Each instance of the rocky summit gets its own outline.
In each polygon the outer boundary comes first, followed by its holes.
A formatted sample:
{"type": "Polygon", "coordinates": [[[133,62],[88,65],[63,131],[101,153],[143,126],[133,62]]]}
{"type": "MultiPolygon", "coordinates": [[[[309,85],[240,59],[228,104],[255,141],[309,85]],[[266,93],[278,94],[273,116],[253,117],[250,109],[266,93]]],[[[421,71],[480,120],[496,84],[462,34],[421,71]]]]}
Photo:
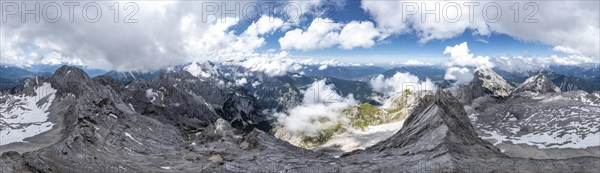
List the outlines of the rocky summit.
{"type": "MultiPolygon", "coordinates": [[[[3,140],[14,139],[15,143],[2,144],[0,163],[1,172],[425,172],[598,172],[600,168],[600,157],[589,156],[560,159],[534,159],[508,156],[489,141],[480,138],[478,125],[473,126],[468,112],[454,95],[441,89],[434,92],[423,92],[408,112],[401,129],[390,137],[362,150],[356,150],[337,157],[295,146],[271,135],[270,119],[265,110],[247,90],[234,85],[226,85],[228,78],[214,77],[197,77],[185,71],[163,73],[153,80],[135,80],[126,85],[108,76],[89,77],[85,72],[75,67],[62,66],[50,78],[34,78],[24,83],[20,91],[1,96],[2,132],[32,132],[25,138],[3,134],[3,140]]],[[[480,75],[481,81],[472,82],[482,84],[488,91],[484,93],[505,97],[507,85],[491,73],[480,75]]],[[[548,91],[543,76],[528,80],[520,90],[548,91]],[[541,80],[542,88],[537,87],[541,80]]]]}
{"type": "Polygon", "coordinates": [[[542,93],[559,92],[561,91],[559,87],[555,86],[554,84],[546,74],[542,73],[538,74],[529,78],[517,88],[512,92],[515,93],[521,93],[525,92],[538,93],[544,94],[542,93]]]}
{"type": "Polygon", "coordinates": [[[457,92],[455,93],[457,98],[463,103],[470,104],[473,100],[483,96],[489,96],[497,98],[503,98],[508,96],[515,88],[510,84],[502,77],[489,68],[480,68],[475,71],[473,80],[465,85],[461,86],[457,92]]]}
{"type": "Polygon", "coordinates": [[[244,0],[144,0],[128,2],[97,2],[57,3],[41,0],[2,0],[0,45],[0,172],[62,173],[129,172],[317,173],[460,172],[493,173],[600,173],[600,0],[570,0],[567,4],[556,0],[528,2],[484,2],[478,5],[451,1],[411,3],[413,15],[402,13],[406,0],[281,0],[266,1],[244,0]],[[45,13],[51,5],[57,8],[56,15],[45,13]],[[66,9],[59,6],[68,6],[68,13],[83,16],[64,15],[66,9]],[[454,6],[447,17],[447,6],[454,6]]]}
{"type": "Polygon", "coordinates": [[[456,98],[443,91],[439,90],[434,94],[425,96],[422,101],[411,114],[400,131],[391,137],[371,147],[346,154],[341,158],[352,164],[347,169],[366,169],[377,172],[418,172],[422,171],[441,172],[518,172],[522,171],[529,172],[568,172],[579,171],[588,172],[599,168],[574,168],[567,165],[577,164],[584,160],[592,166],[599,161],[597,157],[593,157],[559,160],[537,160],[508,157],[490,143],[479,138],[466,113],[456,98]]]}

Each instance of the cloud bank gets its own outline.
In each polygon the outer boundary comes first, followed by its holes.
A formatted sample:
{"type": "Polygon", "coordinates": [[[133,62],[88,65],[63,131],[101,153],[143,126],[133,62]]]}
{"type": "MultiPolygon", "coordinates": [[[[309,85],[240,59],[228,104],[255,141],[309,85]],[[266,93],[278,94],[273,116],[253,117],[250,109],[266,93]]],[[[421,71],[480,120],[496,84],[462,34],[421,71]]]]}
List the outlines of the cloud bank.
{"type": "MultiPolygon", "coordinates": [[[[63,18],[57,22],[33,22],[33,17],[27,18],[28,22],[21,22],[21,15],[9,15],[6,23],[1,24],[1,53],[2,57],[0,63],[21,66],[28,66],[36,64],[84,64],[94,68],[106,69],[127,70],[151,70],[168,66],[182,64],[203,59],[216,61],[221,59],[242,58],[255,54],[255,50],[265,44],[264,36],[272,33],[287,25],[282,19],[265,15],[259,16],[241,33],[237,34],[231,29],[240,23],[240,14],[226,15],[211,15],[207,14],[200,2],[170,1],[143,1],[135,2],[139,10],[135,15],[136,22],[126,23],[120,19],[115,22],[107,9],[117,3],[123,6],[125,2],[113,1],[92,2],[82,1],[75,11],[74,19],[71,23],[63,13],[63,18]],[[103,10],[103,17],[94,23],[86,21],[81,14],[81,6],[88,3],[97,3],[103,10]]],[[[218,3],[233,6],[237,3],[245,5],[251,1],[229,2],[218,3]]],[[[40,6],[54,2],[46,2],[40,1],[40,6]]],[[[33,6],[35,2],[27,2],[27,5],[33,6]]]]}
{"type": "MultiPolygon", "coordinates": [[[[546,57],[503,56],[498,57],[476,56],[471,53],[466,42],[463,43],[446,47],[443,53],[445,55],[450,55],[450,58],[444,64],[447,68],[444,79],[449,80],[454,80],[456,84],[460,84],[470,82],[473,77],[473,71],[469,70],[469,68],[498,68],[510,72],[525,72],[543,69],[555,65],[572,65],[595,64],[600,63],[594,58],[578,55],[572,55],[560,56],[554,55],[546,57]]],[[[561,51],[572,51],[569,49],[558,48],[556,46],[555,49],[561,49],[561,51]]]]}
{"type": "Polygon", "coordinates": [[[461,35],[468,29],[474,30],[477,35],[489,35],[493,33],[499,33],[508,35],[516,39],[526,41],[533,41],[555,46],[564,50],[573,50],[585,56],[600,58],[599,49],[600,45],[599,2],[585,1],[553,2],[543,1],[530,2],[514,1],[491,2],[479,1],[463,1],[459,2],[451,1],[384,1],[362,0],[361,7],[373,17],[378,29],[387,35],[395,35],[415,33],[420,37],[420,42],[425,43],[431,40],[441,40],[453,38],[461,35]],[[509,9],[515,4],[519,4],[520,13],[515,13],[509,9]],[[487,8],[503,10],[500,17],[494,17],[498,12],[487,8]],[[427,15],[424,9],[435,10],[434,14],[427,15]],[[535,14],[530,17],[526,14],[535,14]]]}
{"type": "MultiPolygon", "coordinates": [[[[421,45],[433,40],[444,40],[460,36],[467,30],[471,30],[476,37],[494,34],[504,34],[521,41],[549,45],[560,55],[537,59],[529,57],[496,57],[476,56],[465,50],[467,45],[457,45],[445,51],[452,59],[449,66],[455,67],[472,66],[498,67],[516,70],[535,68],[541,65],[529,65],[525,63],[542,64],[564,64],[575,65],[600,62],[600,39],[599,1],[533,2],[538,8],[532,21],[524,20],[529,11],[522,11],[517,17],[509,8],[517,2],[521,10],[531,3],[519,1],[486,2],[478,1],[382,1],[362,0],[360,6],[367,14],[366,18],[335,21],[323,15],[324,4],[331,4],[338,10],[346,4],[342,1],[311,0],[307,1],[291,1],[304,9],[296,16],[299,21],[291,21],[293,11],[278,9],[272,14],[261,14],[246,22],[243,14],[221,15],[207,15],[200,2],[172,1],[145,1],[135,2],[140,8],[135,17],[138,21],[133,23],[115,22],[106,11],[100,21],[93,23],[83,20],[80,7],[90,1],[80,1],[73,22],[64,18],[56,23],[44,22],[35,23],[30,15],[23,24],[19,15],[9,15],[6,23],[2,23],[0,44],[1,56],[0,63],[21,66],[30,66],[36,64],[61,64],[86,65],[92,68],[125,70],[151,70],[200,60],[227,61],[234,59],[270,58],[282,50],[291,50],[309,51],[332,48],[346,50],[369,48],[386,43],[397,35],[416,35],[421,45]],[[484,17],[494,14],[482,13],[489,4],[497,4],[503,11],[500,20],[491,21],[484,17]],[[268,47],[271,51],[264,51],[268,39],[275,42],[276,48],[268,47]],[[438,9],[437,14],[423,15],[423,9],[438,9]],[[473,10],[464,4],[473,5],[473,10]],[[301,26],[306,22],[308,26],[301,26]]],[[[217,3],[232,6],[237,3],[243,6],[254,1],[227,1],[217,3]]],[[[96,3],[105,9],[120,1],[101,1],[96,3]]],[[[256,70],[280,71],[262,67],[256,70]]],[[[40,1],[41,6],[53,2],[40,1]]],[[[34,1],[26,1],[32,6],[34,1]]]]}
{"type": "Polygon", "coordinates": [[[463,42],[463,43],[453,46],[446,47],[445,51],[442,53],[445,55],[449,54],[450,55],[450,59],[446,64],[446,66],[465,66],[480,67],[493,68],[494,64],[490,61],[490,57],[482,56],[475,56],[471,54],[468,47],[467,42],[463,42]]]}
{"type": "Polygon", "coordinates": [[[337,23],[330,19],[324,18],[315,18],[306,30],[296,29],[286,32],[284,36],[279,39],[281,49],[287,50],[294,49],[306,51],[320,49],[329,48],[337,45],[339,48],[346,49],[352,49],[360,47],[364,48],[368,48],[375,45],[375,40],[381,33],[377,30],[376,30],[373,23],[369,21],[351,21],[350,23],[346,24],[337,23]]]}
{"type": "Polygon", "coordinates": [[[381,74],[376,77],[372,78],[369,83],[373,90],[382,93],[386,95],[391,95],[395,93],[404,91],[405,90],[417,91],[430,90],[435,90],[436,86],[430,79],[426,79],[426,81],[419,81],[419,78],[409,73],[404,73],[398,72],[389,78],[386,78],[381,74]]]}
{"type": "Polygon", "coordinates": [[[446,74],[444,75],[444,79],[447,80],[451,80],[455,81],[456,84],[462,84],[470,82],[473,78],[474,77],[473,74],[468,68],[451,67],[446,70],[446,74]]]}
{"type": "Polygon", "coordinates": [[[277,119],[277,123],[279,127],[291,132],[300,133],[309,136],[314,136],[318,135],[318,132],[334,125],[339,122],[344,120],[344,117],[340,115],[342,110],[358,104],[351,94],[345,97],[340,96],[334,89],[336,87],[332,84],[328,85],[326,83],[326,78],[313,83],[304,93],[302,104],[284,112],[273,114],[277,119]],[[322,121],[326,119],[327,121],[322,121]]]}

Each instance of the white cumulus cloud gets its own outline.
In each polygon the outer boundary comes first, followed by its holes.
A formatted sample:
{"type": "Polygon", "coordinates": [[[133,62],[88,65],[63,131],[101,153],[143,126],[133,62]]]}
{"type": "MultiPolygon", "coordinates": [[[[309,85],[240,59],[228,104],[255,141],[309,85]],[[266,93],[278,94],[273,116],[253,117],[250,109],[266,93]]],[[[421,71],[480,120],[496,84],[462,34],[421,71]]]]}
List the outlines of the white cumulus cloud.
{"type": "MultiPolygon", "coordinates": [[[[21,66],[27,66],[35,64],[83,64],[92,68],[111,69],[122,71],[137,70],[152,70],[204,59],[214,61],[248,57],[256,54],[255,50],[265,44],[264,36],[277,31],[286,25],[282,19],[265,15],[260,16],[239,34],[232,31],[232,27],[240,23],[242,15],[237,14],[224,16],[207,14],[205,9],[196,2],[176,1],[144,1],[135,3],[140,10],[133,16],[137,21],[131,23],[115,22],[113,18],[105,15],[95,23],[86,22],[77,12],[81,12],[82,5],[75,7],[75,16],[74,21],[70,22],[68,16],[63,14],[61,20],[55,23],[47,22],[21,22],[20,15],[9,15],[6,23],[2,23],[1,32],[2,36],[1,42],[0,63],[21,66]]],[[[228,2],[219,3],[219,6],[233,6],[237,3],[242,6],[252,1],[228,2]]],[[[95,3],[106,9],[117,2],[103,1],[95,3]]],[[[31,6],[36,2],[23,2],[31,6]]],[[[40,6],[44,6],[47,2],[40,2],[40,6]]],[[[118,2],[122,6],[126,3],[118,2]]]]}
{"type": "Polygon", "coordinates": [[[339,114],[342,110],[358,104],[351,94],[345,97],[341,96],[334,90],[335,86],[333,84],[327,85],[326,82],[326,78],[313,83],[308,89],[304,91],[304,95],[302,104],[284,112],[274,114],[277,119],[277,123],[279,127],[291,132],[300,133],[309,136],[314,136],[318,135],[318,132],[334,125],[345,118],[339,114]],[[321,121],[325,119],[330,121],[321,121]]]}
{"type": "Polygon", "coordinates": [[[451,58],[446,64],[448,66],[461,66],[482,67],[493,68],[494,64],[490,61],[490,57],[482,56],[475,56],[471,54],[467,44],[467,42],[463,42],[463,43],[453,46],[446,47],[445,51],[442,53],[445,55],[449,54],[451,58]]]}
{"type": "Polygon", "coordinates": [[[446,70],[446,73],[444,77],[445,80],[454,80],[455,82],[455,84],[461,84],[470,82],[473,78],[473,74],[472,73],[469,69],[465,68],[453,67],[451,67],[446,70]]]}
{"type": "Polygon", "coordinates": [[[286,32],[284,36],[278,40],[282,49],[286,50],[295,49],[304,51],[328,48],[338,45],[341,49],[351,49],[359,47],[367,48],[372,47],[375,43],[374,39],[379,38],[380,33],[374,26],[373,22],[367,21],[351,21],[350,23],[346,24],[337,23],[330,19],[315,18],[306,30],[296,29],[286,32]]]}
{"type": "Polygon", "coordinates": [[[320,65],[318,69],[321,70],[325,70],[329,67],[326,65],[321,65],[321,67],[320,65]]]}
{"type": "Polygon", "coordinates": [[[511,1],[492,2],[482,1],[389,1],[361,0],[361,7],[373,17],[379,29],[386,35],[401,34],[418,34],[421,43],[425,43],[431,40],[443,40],[460,36],[468,29],[474,30],[476,35],[489,35],[493,33],[503,33],[519,40],[530,41],[535,41],[554,46],[569,48],[586,56],[598,58],[600,54],[598,50],[600,46],[600,6],[598,1],[571,1],[567,2],[549,1],[537,1],[533,2],[511,1]],[[512,11],[517,3],[520,14],[512,11]],[[426,14],[425,9],[434,10],[433,14],[426,14]],[[502,10],[501,16],[495,12],[495,8],[502,10]]]}
{"type": "Polygon", "coordinates": [[[390,78],[386,78],[382,75],[379,75],[371,79],[369,83],[373,90],[388,95],[406,90],[406,89],[414,91],[435,90],[436,87],[435,84],[428,79],[425,81],[420,81],[418,77],[413,75],[409,73],[404,73],[398,72],[390,78]]]}
{"type": "Polygon", "coordinates": [[[374,39],[380,35],[380,32],[375,29],[373,23],[369,21],[361,21],[363,22],[352,21],[344,26],[344,27],[340,33],[339,38],[339,44],[342,49],[352,49],[356,47],[360,47],[367,48],[372,47],[375,43],[374,39]]]}
{"type": "Polygon", "coordinates": [[[287,72],[300,70],[302,68],[302,64],[295,60],[288,57],[287,52],[283,51],[276,54],[263,54],[259,56],[244,59],[239,62],[234,62],[234,64],[243,66],[250,71],[258,72],[262,72],[270,76],[280,76],[286,74],[287,72]]]}

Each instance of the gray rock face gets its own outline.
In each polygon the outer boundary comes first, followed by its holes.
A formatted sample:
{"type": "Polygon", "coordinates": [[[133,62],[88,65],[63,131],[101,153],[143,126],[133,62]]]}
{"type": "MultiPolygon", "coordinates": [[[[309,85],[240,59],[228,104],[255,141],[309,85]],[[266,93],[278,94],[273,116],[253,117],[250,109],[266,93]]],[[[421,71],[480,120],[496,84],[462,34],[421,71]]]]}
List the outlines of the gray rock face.
{"type": "Polygon", "coordinates": [[[315,79],[304,77],[298,78],[294,78],[289,76],[285,76],[273,77],[262,73],[254,72],[251,77],[245,77],[249,81],[255,81],[247,84],[243,86],[248,92],[250,94],[257,98],[257,103],[264,106],[266,108],[272,109],[276,111],[282,111],[288,108],[291,108],[298,105],[302,102],[302,94],[300,91],[304,85],[309,85],[315,79]]]}
{"type": "MultiPolygon", "coordinates": [[[[13,165],[17,168],[22,167],[38,172],[86,172],[94,170],[108,171],[145,170],[139,165],[130,165],[122,164],[126,161],[134,162],[137,160],[159,161],[168,155],[152,158],[151,156],[141,158],[144,154],[139,153],[168,153],[171,148],[181,141],[181,136],[175,127],[166,125],[148,117],[136,115],[122,100],[122,95],[110,87],[99,84],[89,79],[85,74],[75,68],[63,67],[50,79],[53,87],[57,89],[57,96],[52,105],[51,114],[62,114],[64,119],[64,137],[56,143],[48,147],[32,152],[24,153],[21,159],[10,157],[19,162],[26,163],[22,165],[13,165]],[[154,130],[162,132],[155,134],[154,130]]],[[[144,161],[138,162],[142,165],[144,161]]]]}
{"type": "Polygon", "coordinates": [[[515,93],[530,92],[537,93],[541,93],[541,94],[553,92],[560,92],[560,88],[559,88],[553,84],[552,80],[545,75],[547,74],[541,73],[540,74],[533,76],[529,78],[516,89],[512,92],[515,93]]]}
{"type": "Polygon", "coordinates": [[[253,128],[257,128],[267,130],[271,130],[270,122],[268,120],[266,115],[259,111],[262,109],[256,105],[257,101],[254,97],[241,93],[230,93],[225,101],[217,112],[222,117],[230,121],[233,126],[243,129],[250,132],[253,128]]]}
{"type": "Polygon", "coordinates": [[[57,95],[61,96],[67,93],[73,94],[77,96],[81,95],[88,90],[89,86],[90,79],[88,75],[82,70],[76,67],[68,66],[64,66],[56,70],[54,75],[50,78],[50,82],[54,88],[58,90],[57,95]]]}
{"type": "Polygon", "coordinates": [[[500,152],[489,143],[479,138],[471,125],[464,109],[460,109],[461,105],[456,99],[447,93],[440,90],[434,95],[428,95],[421,99],[421,103],[417,106],[405,121],[403,128],[397,134],[361,152],[392,150],[400,150],[396,153],[416,154],[424,152],[432,152],[442,154],[446,153],[451,154],[458,154],[487,157],[490,156],[501,156],[500,152]]]}
{"type": "Polygon", "coordinates": [[[222,101],[217,102],[218,99],[223,99],[224,95],[218,92],[220,90],[215,87],[203,87],[209,85],[184,72],[172,74],[164,74],[152,81],[148,82],[138,80],[126,86],[123,92],[127,97],[123,98],[125,102],[129,103],[136,112],[143,115],[154,118],[162,122],[176,126],[184,130],[193,130],[204,127],[216,121],[218,116],[212,107],[222,103],[222,101]],[[207,93],[210,91],[216,91],[210,94],[198,93],[203,92],[207,93]]]}
{"type": "Polygon", "coordinates": [[[147,82],[142,80],[138,80],[124,87],[123,92],[125,96],[124,101],[130,104],[138,113],[155,118],[163,122],[176,126],[185,130],[195,130],[206,126],[215,122],[219,116],[233,123],[236,128],[243,128],[250,129],[267,120],[261,109],[255,106],[257,102],[253,97],[249,96],[241,89],[226,85],[222,78],[202,78],[196,77],[185,71],[178,72],[164,73],[152,81],[147,82]]]}
{"type": "MultiPolygon", "coordinates": [[[[492,71],[479,69],[475,74],[476,78],[468,85],[461,87],[457,95],[468,110],[469,116],[481,137],[493,143],[507,154],[514,156],[533,158],[569,158],[581,156],[595,156],[600,152],[597,148],[599,143],[590,141],[597,141],[600,134],[597,128],[598,122],[593,120],[598,118],[599,112],[598,106],[600,103],[597,95],[593,93],[589,94],[583,91],[560,92],[553,84],[548,75],[553,73],[541,73],[530,78],[511,94],[511,97],[500,97],[491,94],[493,93],[483,94],[493,96],[476,98],[486,85],[480,74],[492,74],[492,71]]],[[[505,96],[507,92],[501,92],[505,96]]]]}
{"type": "MultiPolygon", "coordinates": [[[[540,172],[597,172],[600,161],[596,156],[562,160],[534,160],[510,158],[500,153],[497,148],[477,137],[461,105],[450,94],[439,91],[434,95],[423,96],[423,102],[416,107],[402,129],[392,137],[362,151],[355,151],[339,158],[296,147],[269,134],[257,129],[247,132],[231,127],[226,117],[244,117],[235,115],[224,116],[204,105],[227,105],[230,95],[218,93],[216,83],[196,86],[197,78],[187,78],[185,74],[170,74],[176,76],[164,76],[149,83],[139,82],[123,87],[123,91],[117,90],[121,87],[106,79],[89,79],[69,71],[70,67],[63,67],[50,80],[59,93],[53,103],[52,113],[64,115],[64,137],[55,144],[35,151],[23,153],[5,152],[0,158],[2,172],[412,172],[426,170],[436,172],[515,172],[519,171],[540,172]],[[169,109],[166,105],[181,103],[180,107],[169,109]]],[[[241,101],[243,96],[228,104],[239,106],[234,109],[252,115],[249,105],[253,103],[241,101]]]]}
{"type": "Polygon", "coordinates": [[[480,86],[485,89],[486,94],[490,94],[494,97],[498,97],[500,98],[504,97],[507,97],[514,88],[514,87],[509,84],[504,78],[500,76],[492,70],[490,69],[479,69],[475,71],[474,76],[475,81],[473,81],[473,85],[477,85],[480,86]]]}
{"type": "MultiPolygon", "coordinates": [[[[133,172],[137,171],[148,172],[195,172],[205,170],[247,170],[263,170],[262,165],[271,165],[273,169],[284,169],[297,170],[301,168],[307,168],[312,164],[330,165],[332,157],[298,148],[279,140],[268,134],[258,130],[248,134],[238,132],[211,110],[201,110],[197,115],[206,117],[204,126],[188,122],[200,118],[194,117],[181,118],[177,120],[171,120],[173,111],[165,111],[158,113],[142,115],[125,101],[129,93],[116,90],[113,82],[105,79],[94,79],[70,77],[71,73],[59,73],[49,80],[81,85],[69,90],[60,85],[56,87],[64,94],[53,103],[64,108],[55,112],[64,115],[65,123],[64,138],[48,147],[21,155],[10,151],[2,157],[2,169],[11,172],[31,171],[36,172],[133,172]],[[177,124],[171,124],[166,122],[181,123],[189,123],[197,128],[183,128],[177,124]],[[289,163],[298,163],[298,167],[288,167],[289,163]],[[306,159],[289,160],[296,159],[292,155],[296,157],[305,157],[306,159]],[[271,161],[282,159],[284,163],[271,161]],[[233,165],[224,168],[220,165],[233,165]]],[[[199,95],[195,95],[193,90],[186,90],[190,92],[186,97],[182,92],[177,94],[185,99],[197,97],[197,102],[187,102],[186,109],[199,108],[194,106],[211,104],[203,100],[210,100],[214,103],[220,102],[209,94],[205,99],[199,95]]],[[[148,105],[157,106],[173,102],[145,101],[148,105]]],[[[238,110],[248,112],[247,118],[253,115],[240,103],[238,110]]],[[[234,105],[243,98],[221,101],[234,105]]],[[[167,99],[169,90],[163,90],[167,99]]],[[[62,72],[70,67],[58,69],[62,72]]],[[[245,105],[254,105],[246,101],[245,105]]],[[[151,99],[144,96],[144,100],[151,99]]],[[[324,167],[323,170],[332,170],[324,167]]],[[[193,82],[190,86],[195,86],[193,82]]]]}
{"type": "MultiPolygon", "coordinates": [[[[583,149],[600,145],[598,141],[600,134],[600,122],[596,121],[600,118],[600,93],[587,93],[584,91],[570,91],[568,92],[539,94],[528,97],[522,95],[519,97],[511,97],[502,101],[490,100],[484,100],[472,105],[473,109],[469,113],[474,126],[476,126],[482,136],[488,140],[493,141],[496,145],[503,146],[502,144],[518,145],[546,150],[557,149],[583,149]]],[[[565,154],[565,156],[540,154],[541,155],[522,155],[514,152],[513,148],[503,148],[509,154],[523,157],[542,158],[563,158],[566,156],[594,156],[600,152],[597,148],[590,151],[586,151],[580,154],[565,154]]]]}
{"type": "Polygon", "coordinates": [[[457,98],[459,98],[460,102],[464,104],[470,104],[473,100],[483,96],[488,95],[495,98],[504,98],[508,96],[515,88],[500,76],[490,69],[477,69],[474,73],[474,77],[472,81],[466,85],[460,86],[457,92],[457,98]]]}
{"type": "Polygon", "coordinates": [[[226,161],[221,165],[211,168],[209,172],[215,171],[230,172],[340,172],[343,165],[339,160],[328,155],[317,153],[294,146],[284,141],[278,139],[271,135],[259,130],[255,130],[244,136],[244,138],[239,144],[239,148],[228,148],[223,154],[226,161]]]}
{"type": "Polygon", "coordinates": [[[518,172],[522,171],[529,172],[593,172],[599,169],[600,157],[584,157],[560,160],[537,160],[508,157],[500,152],[496,147],[478,137],[468,118],[466,113],[456,99],[447,93],[438,91],[435,95],[424,96],[423,100],[406,121],[402,129],[392,137],[364,150],[351,152],[341,157],[349,165],[342,170],[350,172],[357,170],[372,172],[406,172],[425,171],[432,172],[518,172]],[[587,166],[578,166],[583,164],[587,166]]]}
{"type": "Polygon", "coordinates": [[[5,172],[16,172],[29,173],[33,173],[34,171],[29,168],[23,160],[22,155],[17,152],[13,151],[9,151],[9,152],[2,153],[0,157],[0,171],[5,172]]]}

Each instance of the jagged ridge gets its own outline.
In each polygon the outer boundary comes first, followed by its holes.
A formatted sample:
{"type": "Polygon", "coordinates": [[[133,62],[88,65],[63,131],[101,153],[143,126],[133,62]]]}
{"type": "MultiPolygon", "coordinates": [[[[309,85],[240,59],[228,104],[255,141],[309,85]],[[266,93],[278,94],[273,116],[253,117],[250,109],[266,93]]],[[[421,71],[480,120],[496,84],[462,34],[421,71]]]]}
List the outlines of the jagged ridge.
{"type": "Polygon", "coordinates": [[[495,98],[503,98],[508,96],[513,91],[514,87],[492,70],[487,68],[480,68],[475,71],[473,80],[466,85],[461,85],[456,94],[462,104],[470,104],[474,100],[478,98],[483,96],[488,95],[495,98]]]}
{"type": "Polygon", "coordinates": [[[529,78],[516,89],[512,93],[530,92],[544,94],[542,93],[560,92],[560,88],[554,85],[554,84],[547,75],[543,73],[540,73],[536,75],[529,78]]]}
{"type": "Polygon", "coordinates": [[[474,129],[470,123],[466,113],[459,102],[448,93],[438,90],[435,95],[427,95],[422,98],[420,103],[413,111],[406,120],[402,129],[392,137],[364,150],[363,152],[371,152],[389,150],[393,150],[397,153],[403,153],[409,155],[432,152],[436,155],[447,154],[455,154],[486,157],[491,155],[496,156],[503,155],[494,146],[478,137],[474,129]]]}

